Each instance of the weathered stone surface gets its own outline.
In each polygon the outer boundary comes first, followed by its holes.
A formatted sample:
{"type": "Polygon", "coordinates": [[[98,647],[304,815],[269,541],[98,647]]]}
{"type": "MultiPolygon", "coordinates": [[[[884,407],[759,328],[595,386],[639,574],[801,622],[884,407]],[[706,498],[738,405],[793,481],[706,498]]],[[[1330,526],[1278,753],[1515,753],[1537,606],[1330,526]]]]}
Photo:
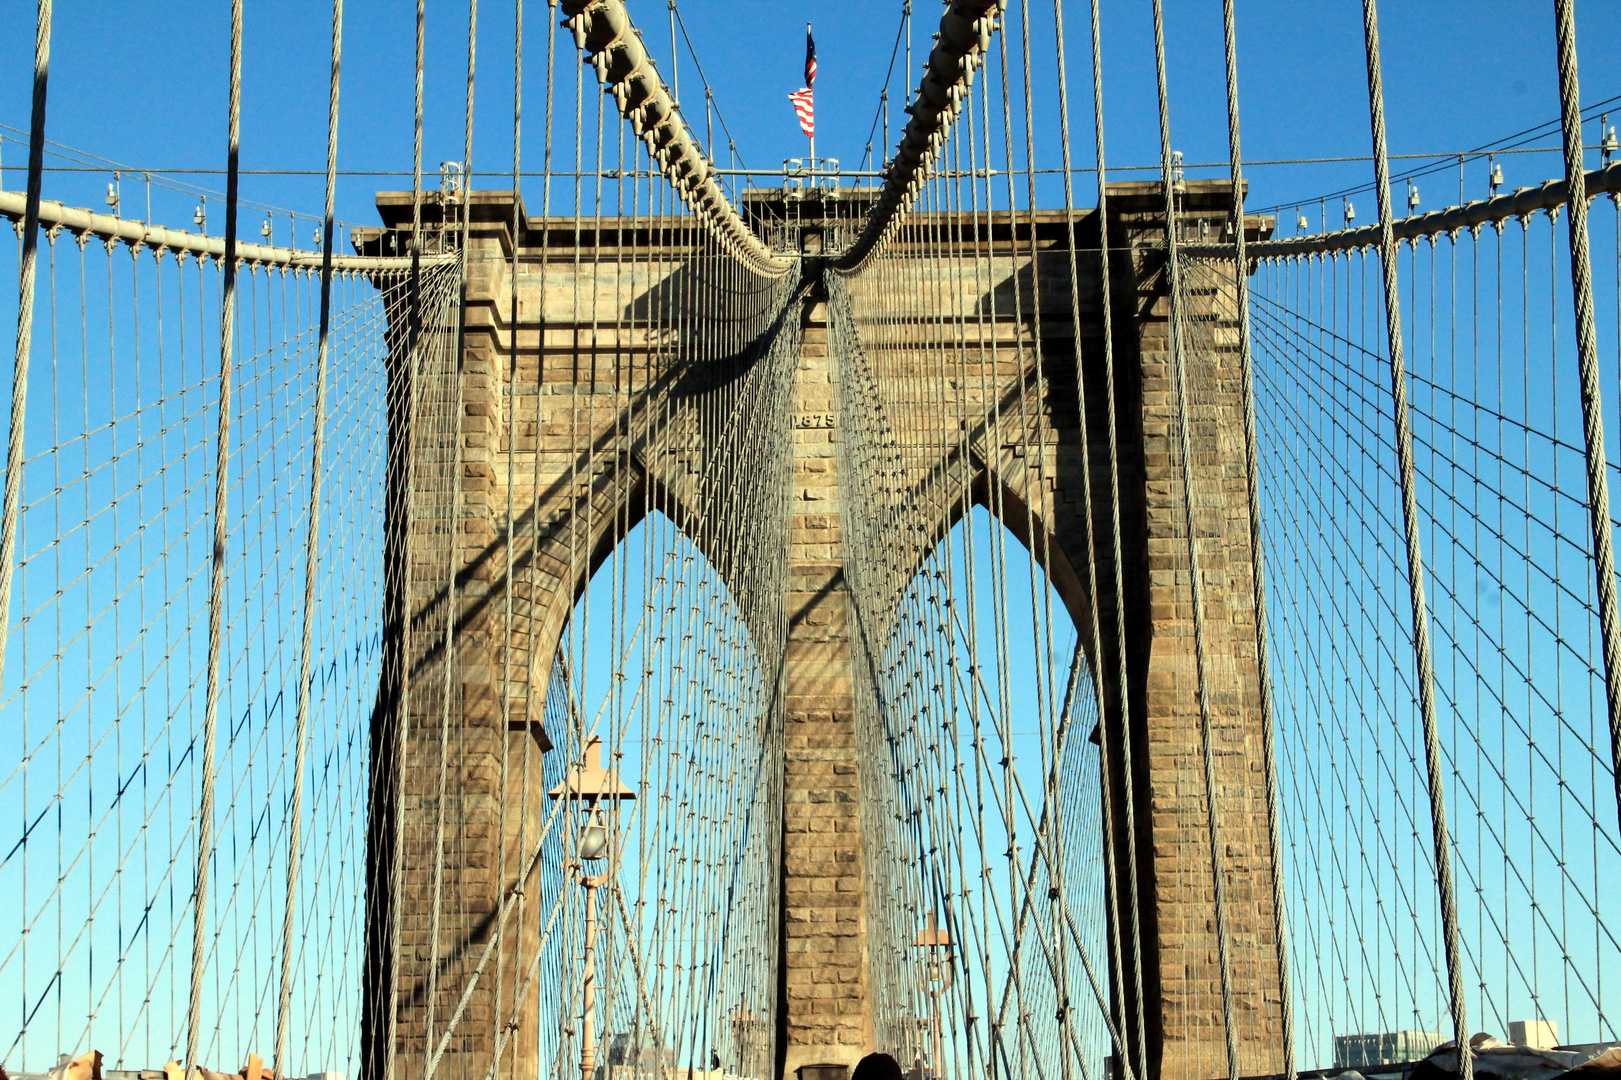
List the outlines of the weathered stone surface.
{"type": "MultiPolygon", "coordinates": [[[[782,960],[784,967],[783,1000],[779,1005],[781,1075],[790,1077],[800,1065],[822,1063],[854,1064],[872,1045],[865,932],[865,891],[859,837],[860,812],[855,771],[855,729],[849,629],[849,596],[843,576],[844,551],[838,535],[839,485],[833,429],[803,422],[794,429],[794,491],[789,550],[789,639],[785,663],[785,731],[782,960]]],[[[836,409],[833,362],[827,355],[826,306],[814,292],[804,315],[801,355],[796,384],[796,417],[831,415],[836,409]]]]}

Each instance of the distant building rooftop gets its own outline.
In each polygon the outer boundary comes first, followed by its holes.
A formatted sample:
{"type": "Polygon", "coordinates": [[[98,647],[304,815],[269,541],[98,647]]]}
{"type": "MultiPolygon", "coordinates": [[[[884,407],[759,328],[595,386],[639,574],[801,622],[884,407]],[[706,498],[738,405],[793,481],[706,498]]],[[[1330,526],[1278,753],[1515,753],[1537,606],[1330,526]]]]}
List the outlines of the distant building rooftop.
{"type": "Polygon", "coordinates": [[[1338,1069],[1363,1069],[1368,1067],[1414,1061],[1424,1057],[1447,1039],[1439,1032],[1420,1030],[1401,1030],[1389,1032],[1338,1035],[1334,1037],[1334,1066],[1338,1069]]]}

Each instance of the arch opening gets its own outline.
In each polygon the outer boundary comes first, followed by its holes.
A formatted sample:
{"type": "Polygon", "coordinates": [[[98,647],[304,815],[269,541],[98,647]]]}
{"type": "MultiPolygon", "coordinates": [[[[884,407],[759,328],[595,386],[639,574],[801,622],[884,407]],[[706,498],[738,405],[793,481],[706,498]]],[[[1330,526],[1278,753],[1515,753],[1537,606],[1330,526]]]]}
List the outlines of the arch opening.
{"type": "Polygon", "coordinates": [[[1099,698],[1067,604],[1054,578],[1006,522],[1013,509],[982,481],[948,527],[922,555],[880,637],[857,627],[855,700],[862,786],[875,1040],[898,1057],[944,1073],[981,1070],[994,1060],[1009,1068],[1029,1049],[1022,1036],[1000,1043],[1000,1020],[1024,1018],[1006,1031],[1034,1024],[1099,1070],[1110,1048],[1106,1021],[1112,956],[1106,935],[1105,841],[1099,698]]]}
{"type": "Polygon", "coordinates": [[[598,801],[547,798],[559,841],[546,855],[566,878],[556,926],[544,946],[538,1029],[541,1067],[567,1071],[581,1058],[583,1036],[579,1019],[587,920],[584,878],[596,878],[592,935],[596,1063],[650,1070],[721,1067],[735,1075],[764,1076],[770,1068],[776,990],[777,856],[781,825],[780,621],[767,620],[704,553],[704,545],[660,507],[645,502],[638,520],[608,544],[579,589],[552,660],[546,722],[560,774],[580,761],[613,771],[626,798],[598,801]],[[585,857],[588,826],[606,826],[606,852],[596,861],[585,857]]]}

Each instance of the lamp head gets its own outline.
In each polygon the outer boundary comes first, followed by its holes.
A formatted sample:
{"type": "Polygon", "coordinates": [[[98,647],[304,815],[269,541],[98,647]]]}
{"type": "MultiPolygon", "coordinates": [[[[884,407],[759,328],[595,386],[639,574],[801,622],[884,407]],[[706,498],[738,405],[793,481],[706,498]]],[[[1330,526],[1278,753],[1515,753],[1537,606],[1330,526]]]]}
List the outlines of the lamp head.
{"type": "Polygon", "coordinates": [[[589,817],[582,826],[578,842],[578,854],[583,861],[598,861],[607,854],[608,842],[607,828],[600,809],[593,809],[589,817]]]}

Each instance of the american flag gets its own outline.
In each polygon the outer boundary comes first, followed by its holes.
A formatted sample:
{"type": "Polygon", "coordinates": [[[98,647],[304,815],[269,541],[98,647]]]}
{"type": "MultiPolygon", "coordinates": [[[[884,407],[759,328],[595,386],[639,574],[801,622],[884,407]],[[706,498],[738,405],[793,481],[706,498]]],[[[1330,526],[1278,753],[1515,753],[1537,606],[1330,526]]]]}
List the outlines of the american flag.
{"type": "Polygon", "coordinates": [[[794,107],[802,130],[807,137],[815,138],[813,91],[809,88],[803,88],[787,95],[794,107]]]}
{"type": "Polygon", "coordinates": [[[806,86],[788,95],[794,107],[801,129],[806,136],[814,139],[814,100],[813,89],[817,68],[814,41],[809,23],[807,23],[807,48],[804,74],[806,86]]]}

